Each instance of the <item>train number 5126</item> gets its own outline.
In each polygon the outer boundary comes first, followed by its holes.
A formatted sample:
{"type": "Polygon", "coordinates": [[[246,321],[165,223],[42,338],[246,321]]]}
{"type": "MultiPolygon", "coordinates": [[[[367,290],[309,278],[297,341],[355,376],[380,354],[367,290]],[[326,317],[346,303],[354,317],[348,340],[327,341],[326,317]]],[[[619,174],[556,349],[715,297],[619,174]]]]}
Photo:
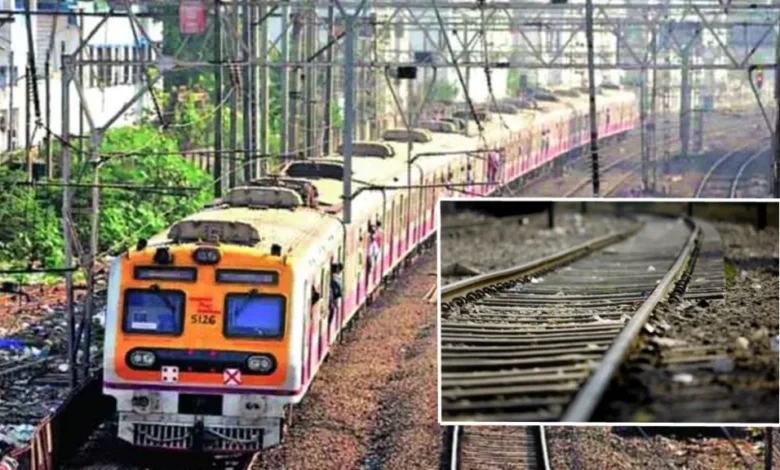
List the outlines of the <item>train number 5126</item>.
{"type": "Polygon", "coordinates": [[[216,324],[216,319],[215,315],[199,314],[192,314],[190,322],[194,324],[205,324],[212,325],[216,324]]]}

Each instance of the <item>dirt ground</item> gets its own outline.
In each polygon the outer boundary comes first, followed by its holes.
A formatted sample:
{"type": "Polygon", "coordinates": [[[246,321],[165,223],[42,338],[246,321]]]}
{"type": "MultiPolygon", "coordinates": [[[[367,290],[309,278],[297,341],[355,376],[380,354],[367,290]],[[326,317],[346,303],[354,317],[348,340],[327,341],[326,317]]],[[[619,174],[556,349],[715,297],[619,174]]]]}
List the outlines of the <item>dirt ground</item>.
{"type": "Polygon", "coordinates": [[[642,429],[649,435],[647,439],[634,428],[625,432],[613,433],[610,428],[592,427],[579,428],[567,427],[546,427],[548,447],[553,469],[558,470],[636,470],[640,469],[655,470],[671,469],[688,470],[738,470],[751,468],[745,462],[756,468],[762,468],[763,444],[758,436],[751,438],[750,434],[732,431],[736,445],[742,455],[738,454],[731,442],[723,436],[717,437],[718,428],[707,437],[694,433],[690,436],[654,433],[651,427],[642,429]]]}
{"type": "MultiPolygon", "coordinates": [[[[461,228],[455,229],[443,229],[441,237],[441,262],[443,270],[456,262],[473,268],[482,273],[507,268],[543,257],[609,233],[626,229],[633,223],[629,220],[603,215],[584,215],[574,212],[561,212],[555,214],[555,228],[548,229],[547,214],[533,214],[521,217],[493,217],[473,212],[463,212],[442,218],[442,227],[456,226],[461,228]]],[[[442,277],[442,286],[465,277],[461,276],[446,275],[442,277]]]]}

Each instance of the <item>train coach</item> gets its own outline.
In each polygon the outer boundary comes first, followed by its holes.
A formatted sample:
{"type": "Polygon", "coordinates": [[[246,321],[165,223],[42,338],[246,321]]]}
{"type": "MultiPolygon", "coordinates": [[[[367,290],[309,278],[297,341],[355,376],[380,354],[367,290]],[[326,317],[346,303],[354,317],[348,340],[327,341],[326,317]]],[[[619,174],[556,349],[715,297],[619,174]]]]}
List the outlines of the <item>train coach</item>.
{"type": "MultiPolygon", "coordinates": [[[[462,132],[458,117],[426,121],[428,129],[386,132],[384,141],[356,143],[352,167],[351,223],[343,223],[342,211],[343,157],[336,155],[321,159],[288,162],[278,174],[231,189],[225,196],[114,260],[110,271],[104,352],[104,393],[116,399],[119,437],[137,446],[214,451],[252,451],[278,444],[295,405],[303,400],[317,372],[342,331],[411,253],[433,239],[436,198],[466,194],[487,195],[506,184],[578,151],[588,143],[587,99],[581,92],[560,90],[540,95],[536,106],[502,103],[503,108],[486,113],[482,136],[462,132]],[[489,174],[487,149],[498,149],[504,157],[497,174],[489,174]],[[412,159],[406,157],[412,139],[412,159]]],[[[600,91],[600,137],[613,138],[636,126],[636,105],[633,93],[607,88],[600,91]]]]}

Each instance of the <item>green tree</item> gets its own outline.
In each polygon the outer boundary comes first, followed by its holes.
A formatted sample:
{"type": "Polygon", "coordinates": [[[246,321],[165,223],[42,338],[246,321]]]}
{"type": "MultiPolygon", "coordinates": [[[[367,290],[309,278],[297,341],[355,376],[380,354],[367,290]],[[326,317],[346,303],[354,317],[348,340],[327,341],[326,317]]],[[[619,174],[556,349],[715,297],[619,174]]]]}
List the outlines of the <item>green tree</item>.
{"type": "Polygon", "coordinates": [[[434,86],[433,93],[433,100],[443,102],[454,102],[458,96],[459,90],[458,86],[455,83],[443,80],[439,80],[434,86]]]}

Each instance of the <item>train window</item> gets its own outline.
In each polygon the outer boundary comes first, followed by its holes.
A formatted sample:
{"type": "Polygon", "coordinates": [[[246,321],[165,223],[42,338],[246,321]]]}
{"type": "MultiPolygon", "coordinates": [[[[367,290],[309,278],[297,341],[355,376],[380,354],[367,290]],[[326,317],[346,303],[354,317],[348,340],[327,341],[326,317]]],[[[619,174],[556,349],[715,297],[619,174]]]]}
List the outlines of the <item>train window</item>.
{"type": "Polygon", "coordinates": [[[128,289],[125,292],[124,303],[123,331],[127,333],[155,334],[160,335],[178,335],[182,333],[185,297],[184,292],[176,290],[144,289],[128,289]]]}
{"type": "Polygon", "coordinates": [[[233,270],[216,270],[216,281],[219,283],[256,284],[265,285],[277,285],[279,282],[279,273],[274,271],[233,270]]]}
{"type": "Polygon", "coordinates": [[[286,300],[284,296],[249,293],[244,295],[235,293],[226,295],[225,310],[224,335],[228,337],[261,338],[282,338],[284,331],[284,320],[286,300]]]}

